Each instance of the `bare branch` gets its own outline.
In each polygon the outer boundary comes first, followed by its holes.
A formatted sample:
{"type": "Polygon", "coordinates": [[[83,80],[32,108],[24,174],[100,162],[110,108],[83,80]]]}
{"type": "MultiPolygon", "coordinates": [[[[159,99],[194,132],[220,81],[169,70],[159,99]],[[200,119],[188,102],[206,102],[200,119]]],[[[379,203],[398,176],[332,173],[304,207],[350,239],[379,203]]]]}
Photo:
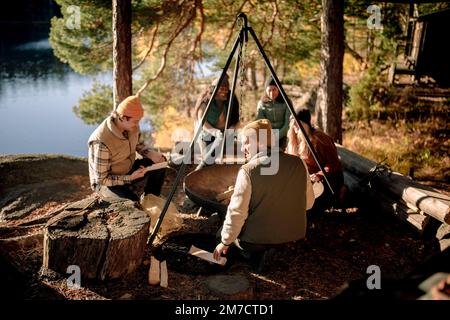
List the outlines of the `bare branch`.
{"type": "MultiPolygon", "coordinates": [[[[197,43],[199,48],[201,48],[201,38],[203,34],[205,27],[205,21],[204,10],[203,5],[201,0],[197,0],[196,3],[198,6],[200,13],[200,30],[195,39],[191,51],[190,49],[190,54],[194,53],[197,47],[197,43]]],[[[201,49],[200,51],[200,56],[201,54],[201,49]]]]}
{"type": "Polygon", "coordinates": [[[158,22],[153,33],[151,41],[149,47],[148,47],[146,52],[140,62],[135,66],[134,66],[132,70],[133,72],[137,70],[144,62],[152,50],[153,48],[154,43],[159,27],[159,22],[158,22]]]}
{"type": "Polygon", "coordinates": [[[157,79],[162,73],[166,65],[168,52],[169,52],[170,48],[174,41],[183,30],[186,29],[189,24],[195,19],[196,15],[196,11],[195,7],[194,7],[190,16],[182,25],[177,28],[174,33],[171,37],[167,44],[162,57],[161,59],[161,63],[159,68],[155,75],[147,80],[145,84],[137,91],[136,95],[140,95],[147,87],[150,83],[157,79]]]}
{"type": "MultiPolygon", "coordinates": [[[[228,46],[230,40],[233,33],[234,28],[237,22],[237,19],[234,19],[233,25],[231,27],[230,32],[225,43],[223,50],[228,46]]],[[[240,13],[245,5],[248,1],[249,0],[244,0],[240,7],[239,8],[237,12],[239,12],[240,13]]]]}
{"type": "Polygon", "coordinates": [[[273,3],[274,6],[273,11],[271,22],[271,31],[269,36],[266,40],[262,45],[263,49],[272,39],[274,34],[275,26],[275,24],[276,18],[279,12],[277,1],[275,0],[273,3]]]}
{"type": "Polygon", "coordinates": [[[364,58],[360,55],[359,55],[357,51],[351,48],[347,42],[347,41],[344,40],[344,44],[345,48],[351,55],[354,58],[360,63],[364,63],[364,58]]]}
{"type": "Polygon", "coordinates": [[[144,85],[137,91],[136,95],[139,96],[147,87],[150,83],[158,78],[162,73],[166,65],[167,57],[171,44],[171,43],[166,46],[166,47],[162,57],[160,66],[158,70],[154,76],[148,79],[144,85]]]}
{"type": "Polygon", "coordinates": [[[171,44],[186,27],[194,20],[196,16],[196,12],[195,7],[193,11],[193,12],[189,18],[180,26],[177,29],[172,36],[168,43],[168,45],[172,45],[171,44]]]}

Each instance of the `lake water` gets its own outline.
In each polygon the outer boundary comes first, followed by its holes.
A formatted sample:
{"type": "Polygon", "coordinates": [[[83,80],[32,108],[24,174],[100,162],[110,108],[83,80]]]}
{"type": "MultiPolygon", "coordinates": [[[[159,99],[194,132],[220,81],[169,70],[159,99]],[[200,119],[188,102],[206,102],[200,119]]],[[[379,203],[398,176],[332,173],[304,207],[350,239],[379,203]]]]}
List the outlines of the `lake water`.
{"type": "MultiPolygon", "coordinates": [[[[73,113],[72,109],[84,92],[91,88],[94,78],[79,75],[73,71],[66,65],[58,61],[54,55],[47,38],[49,25],[25,26],[8,26],[0,25],[1,30],[0,35],[0,154],[49,153],[87,157],[87,139],[96,126],[87,125],[73,113]],[[20,28],[17,38],[12,36],[15,32],[11,28],[20,28]]],[[[112,83],[112,76],[105,75],[96,79],[101,82],[112,83]]]]}
{"type": "MultiPolygon", "coordinates": [[[[0,21],[0,155],[13,154],[48,153],[87,157],[87,139],[96,126],[87,125],[73,113],[72,109],[78,102],[83,93],[91,88],[94,81],[112,84],[112,73],[103,75],[97,78],[82,76],[76,73],[67,65],[59,61],[54,55],[48,40],[50,27],[48,23],[8,23],[0,21]]],[[[208,77],[214,74],[211,69],[216,59],[212,59],[196,66],[196,77],[208,77]]],[[[150,132],[152,128],[148,121],[141,121],[141,130],[150,132]]]]}

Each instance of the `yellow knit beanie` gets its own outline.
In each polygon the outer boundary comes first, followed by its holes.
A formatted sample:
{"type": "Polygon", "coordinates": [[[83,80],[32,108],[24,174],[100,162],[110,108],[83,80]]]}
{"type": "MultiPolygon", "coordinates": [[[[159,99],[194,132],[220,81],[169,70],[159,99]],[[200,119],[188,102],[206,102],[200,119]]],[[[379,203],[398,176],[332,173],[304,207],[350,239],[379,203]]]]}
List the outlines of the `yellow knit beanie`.
{"type": "Polygon", "coordinates": [[[140,101],[140,97],[133,95],[124,99],[118,106],[116,110],[117,113],[123,116],[126,116],[136,118],[142,118],[144,114],[144,110],[140,101]]]}

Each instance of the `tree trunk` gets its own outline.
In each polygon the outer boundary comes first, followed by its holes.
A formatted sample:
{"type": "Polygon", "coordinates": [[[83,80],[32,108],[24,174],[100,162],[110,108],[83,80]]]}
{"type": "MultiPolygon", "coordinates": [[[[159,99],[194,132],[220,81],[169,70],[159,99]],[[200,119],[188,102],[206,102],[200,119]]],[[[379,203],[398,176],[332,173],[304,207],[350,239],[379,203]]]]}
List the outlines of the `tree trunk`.
{"type": "MultiPolygon", "coordinates": [[[[430,187],[418,183],[396,172],[389,173],[391,174],[383,173],[376,174],[370,184],[375,188],[398,199],[402,199],[404,203],[412,206],[442,222],[450,224],[450,197],[447,196],[430,187]]],[[[345,170],[360,178],[367,177],[371,169],[375,167],[376,163],[340,146],[337,146],[338,153],[345,170]]],[[[351,186],[355,183],[351,182],[349,186],[351,186]]]]}
{"type": "Polygon", "coordinates": [[[320,67],[321,73],[316,110],[318,113],[318,124],[321,129],[332,137],[335,141],[340,143],[342,140],[342,131],[341,127],[342,119],[342,82],[344,42],[343,0],[322,0],[321,37],[321,58],[320,67]]]}
{"type": "Polygon", "coordinates": [[[69,265],[77,265],[80,269],[82,278],[89,279],[98,279],[102,280],[119,278],[135,271],[141,264],[150,228],[150,217],[146,212],[138,209],[134,202],[128,200],[111,203],[104,202],[99,203],[93,196],[70,205],[61,213],[48,221],[44,233],[43,256],[43,269],[50,269],[65,274],[69,265]]]}
{"type": "Polygon", "coordinates": [[[115,109],[121,101],[132,94],[132,84],[131,41],[131,0],[113,0],[113,74],[114,86],[113,90],[114,108],[115,109]]]}

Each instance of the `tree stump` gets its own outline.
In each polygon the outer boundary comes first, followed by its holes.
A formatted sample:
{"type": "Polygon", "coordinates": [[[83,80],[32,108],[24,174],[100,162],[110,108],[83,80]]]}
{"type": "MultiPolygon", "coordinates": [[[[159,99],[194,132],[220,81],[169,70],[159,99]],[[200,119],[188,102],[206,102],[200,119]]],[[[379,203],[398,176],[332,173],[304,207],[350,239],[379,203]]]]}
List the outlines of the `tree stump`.
{"type": "Polygon", "coordinates": [[[215,296],[221,299],[230,300],[245,300],[254,299],[253,288],[249,281],[245,276],[241,275],[217,275],[208,277],[206,281],[206,285],[210,293],[215,296]]]}
{"type": "Polygon", "coordinates": [[[104,201],[100,202],[93,196],[74,203],[65,208],[63,212],[48,221],[44,232],[43,257],[43,267],[65,274],[69,265],[78,265],[83,279],[98,279],[103,280],[119,278],[135,271],[142,261],[150,226],[150,218],[146,212],[138,208],[135,202],[128,200],[110,202],[104,201]]]}

